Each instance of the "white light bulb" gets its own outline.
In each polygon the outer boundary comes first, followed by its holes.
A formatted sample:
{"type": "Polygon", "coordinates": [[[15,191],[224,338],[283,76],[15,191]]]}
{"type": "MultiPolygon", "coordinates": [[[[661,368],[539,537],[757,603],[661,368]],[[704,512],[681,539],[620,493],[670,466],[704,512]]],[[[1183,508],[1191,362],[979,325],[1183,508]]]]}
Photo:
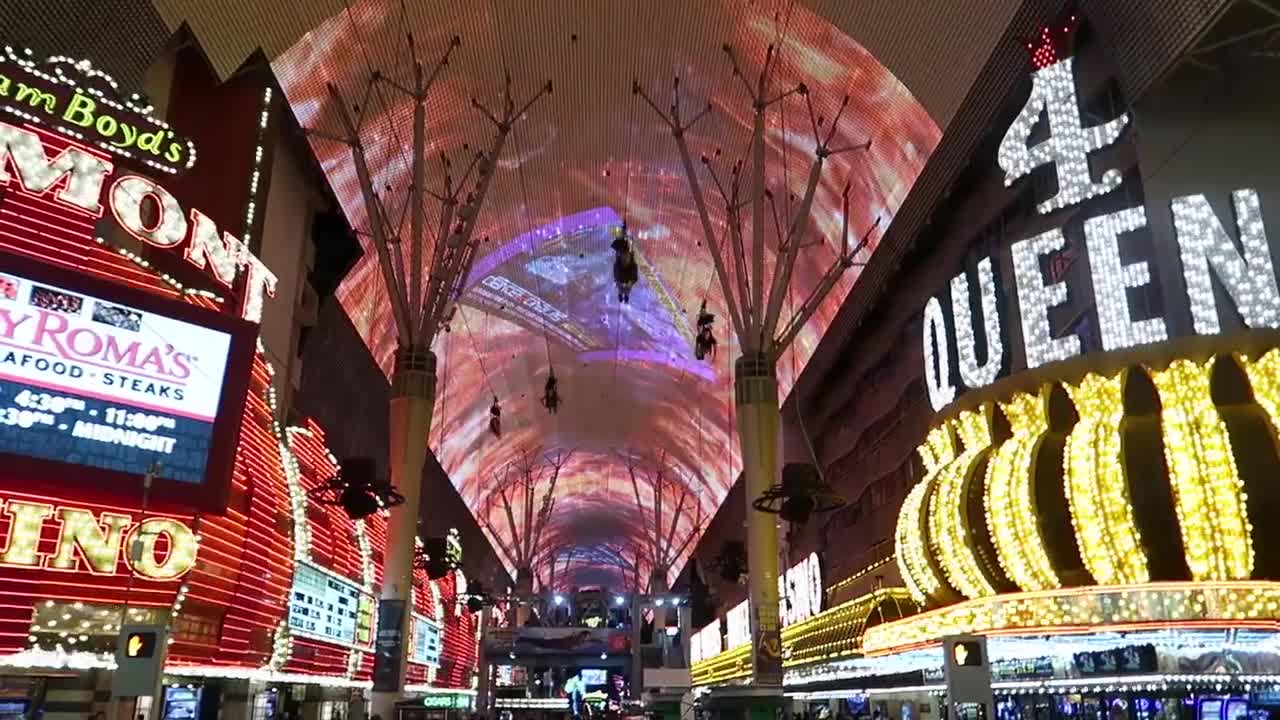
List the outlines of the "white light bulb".
{"type": "Polygon", "coordinates": [[[1066,241],[1060,229],[1054,229],[1011,245],[1011,252],[1023,333],[1026,367],[1031,369],[1047,363],[1066,359],[1081,353],[1081,344],[1078,336],[1072,334],[1059,338],[1053,338],[1048,315],[1050,309],[1067,302],[1068,290],[1065,282],[1045,284],[1040,259],[1044,255],[1064,249],[1066,241]]]}
{"type": "Polygon", "coordinates": [[[981,388],[993,382],[1003,369],[1003,345],[1000,319],[997,307],[994,276],[990,257],[984,257],[977,266],[984,332],[986,339],[985,362],[980,365],[977,359],[976,338],[971,310],[968,276],[963,272],[952,279],[951,284],[952,310],[957,340],[958,367],[962,381],[971,389],[981,388]]]}
{"type": "Polygon", "coordinates": [[[1200,194],[1174,198],[1171,207],[1195,331],[1203,336],[1221,332],[1219,316],[1211,274],[1219,280],[1247,327],[1255,329],[1280,327],[1280,293],[1256,191],[1246,189],[1233,192],[1237,229],[1244,252],[1243,258],[1205,197],[1200,194]]]}
{"type": "Polygon", "coordinates": [[[1087,250],[1102,343],[1104,350],[1113,350],[1163,341],[1168,338],[1164,320],[1160,317],[1133,321],[1127,289],[1146,286],[1150,281],[1149,265],[1144,261],[1122,264],[1118,239],[1120,235],[1145,227],[1147,223],[1145,207],[1137,206],[1085,220],[1084,227],[1087,250]]]}

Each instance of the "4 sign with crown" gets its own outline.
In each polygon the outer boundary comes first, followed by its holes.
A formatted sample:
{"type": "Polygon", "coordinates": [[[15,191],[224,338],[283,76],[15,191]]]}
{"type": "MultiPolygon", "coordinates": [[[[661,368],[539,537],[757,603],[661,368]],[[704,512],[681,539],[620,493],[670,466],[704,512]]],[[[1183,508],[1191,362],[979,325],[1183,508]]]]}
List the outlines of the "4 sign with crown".
{"type": "MultiPolygon", "coordinates": [[[[1047,279],[1043,265],[1068,246],[1060,226],[1010,245],[1012,291],[1002,313],[992,257],[981,258],[976,266],[978,301],[973,303],[969,273],[963,271],[951,280],[949,293],[929,299],[924,310],[923,345],[927,391],[934,410],[948,406],[959,394],[952,367],[965,387],[977,390],[1009,372],[1005,324],[1015,316],[1020,323],[1024,365],[1027,370],[1083,354],[1081,338],[1072,332],[1055,337],[1049,314],[1076,293],[1090,290],[1104,352],[1164,341],[1170,336],[1165,313],[1136,319],[1129,292],[1151,283],[1151,262],[1171,262],[1174,253],[1155,253],[1151,258],[1126,262],[1131,253],[1120,248],[1127,234],[1147,228],[1147,207],[1140,205],[1085,218],[1083,228],[1090,284],[1073,287],[1068,279],[1047,279]],[[981,322],[986,347],[979,349],[976,322],[981,322]]],[[[1111,167],[1094,176],[1090,155],[1115,143],[1131,121],[1127,114],[1093,126],[1085,126],[1077,93],[1073,57],[1061,57],[1069,48],[1075,17],[1060,31],[1045,29],[1040,44],[1028,44],[1035,65],[1029,97],[1000,142],[996,158],[1010,187],[1039,168],[1052,167],[1058,180],[1055,194],[1037,204],[1038,213],[1047,214],[1113,192],[1123,184],[1123,172],[1111,167]],[[1032,145],[1033,134],[1043,118],[1047,121],[1048,136],[1032,145]]],[[[1236,232],[1231,233],[1203,194],[1174,197],[1169,204],[1187,308],[1196,335],[1221,333],[1223,317],[1233,309],[1244,329],[1280,328],[1280,291],[1262,217],[1260,197],[1254,189],[1239,189],[1230,194],[1236,232]],[[1221,306],[1214,282],[1222,288],[1230,309],[1221,306]]]]}

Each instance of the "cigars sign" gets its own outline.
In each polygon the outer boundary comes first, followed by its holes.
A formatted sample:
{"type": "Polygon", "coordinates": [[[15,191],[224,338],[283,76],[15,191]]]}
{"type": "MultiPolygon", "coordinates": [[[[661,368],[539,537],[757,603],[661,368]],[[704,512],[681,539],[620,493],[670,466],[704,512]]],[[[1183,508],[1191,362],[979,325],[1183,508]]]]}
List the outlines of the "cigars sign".
{"type": "Polygon", "coordinates": [[[220,230],[212,219],[197,209],[186,210],[164,186],[149,177],[128,173],[116,174],[111,157],[117,154],[172,173],[194,163],[194,146],[188,141],[174,138],[171,130],[136,107],[111,101],[107,93],[93,87],[78,88],[62,68],[69,67],[114,87],[114,81],[84,65],[50,59],[51,72],[42,72],[33,63],[17,61],[9,48],[7,62],[0,63],[0,109],[7,111],[10,119],[0,122],[0,188],[44,196],[97,219],[109,211],[122,230],[145,246],[181,253],[185,261],[229,290],[240,287],[242,299],[240,316],[258,323],[265,298],[274,295],[276,276],[239,238],[220,230]],[[62,135],[43,130],[42,126],[55,126],[62,135]],[[89,148],[90,143],[112,154],[89,148]]]}
{"type": "MultiPolygon", "coordinates": [[[[973,295],[968,271],[953,277],[947,296],[929,298],[923,313],[923,349],[927,391],[934,410],[941,410],[956,398],[959,385],[973,390],[990,384],[1010,371],[1004,324],[1016,316],[1021,328],[1022,353],[1027,370],[1083,354],[1084,346],[1079,329],[1056,330],[1050,316],[1079,294],[1091,292],[1092,316],[1103,352],[1166,341],[1170,333],[1165,317],[1171,307],[1153,311],[1132,300],[1150,288],[1153,263],[1181,262],[1182,293],[1165,293],[1185,306],[1195,335],[1218,335],[1224,319],[1248,329],[1280,328],[1280,292],[1256,190],[1240,189],[1213,201],[1234,209],[1234,223],[1223,220],[1203,193],[1173,198],[1169,205],[1175,237],[1169,252],[1143,252],[1133,237],[1147,228],[1147,209],[1143,204],[1084,218],[1083,230],[1088,282],[1078,283],[1056,271],[1068,245],[1061,226],[1012,244],[1009,249],[1012,281],[1007,303],[1001,303],[991,256],[980,259],[975,268],[977,295],[973,295]]],[[[998,147],[998,162],[1009,186],[1046,164],[1056,171],[1057,192],[1036,207],[1042,215],[1107,194],[1122,186],[1122,173],[1116,169],[1105,170],[1095,182],[1089,155],[1114,143],[1129,122],[1128,114],[1085,128],[1077,95],[1071,57],[1035,70],[1030,96],[998,147]],[[1049,136],[1030,145],[1042,117],[1049,136]]]]}

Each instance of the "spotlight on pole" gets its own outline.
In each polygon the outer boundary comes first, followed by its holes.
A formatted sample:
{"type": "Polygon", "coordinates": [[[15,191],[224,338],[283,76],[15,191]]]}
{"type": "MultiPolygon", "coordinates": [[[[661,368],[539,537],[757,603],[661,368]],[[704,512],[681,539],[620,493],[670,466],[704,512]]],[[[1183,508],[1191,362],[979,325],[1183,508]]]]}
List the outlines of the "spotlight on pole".
{"type": "Polygon", "coordinates": [[[622,606],[626,600],[622,596],[615,596],[614,601],[615,606],[622,606]]]}
{"type": "Polygon", "coordinates": [[[565,599],[563,595],[557,594],[553,597],[554,604],[558,606],[563,604],[565,599]]]}

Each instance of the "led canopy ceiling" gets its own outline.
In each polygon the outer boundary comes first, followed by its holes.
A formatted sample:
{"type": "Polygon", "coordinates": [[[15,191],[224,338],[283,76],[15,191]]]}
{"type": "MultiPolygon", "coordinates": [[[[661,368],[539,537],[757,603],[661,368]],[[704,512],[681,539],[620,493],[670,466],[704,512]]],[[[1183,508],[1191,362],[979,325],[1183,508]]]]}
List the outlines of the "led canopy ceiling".
{"type": "MultiPolygon", "coordinates": [[[[725,182],[750,141],[752,107],[720,48],[731,43],[747,76],[760,72],[768,45],[777,47],[776,88],[806,82],[815,115],[798,95],[772,106],[764,137],[779,218],[799,204],[813,156],[813,124],[828,128],[847,94],[833,146],[870,144],[869,149],[833,158],[818,187],[789,297],[793,307],[802,302],[839,251],[841,193],[848,182],[852,243],[877,221],[885,229],[939,139],[939,128],[906,88],[858,43],[800,4],[746,4],[725,0],[663,4],[670,12],[581,3],[550,33],[539,9],[535,33],[514,14],[481,3],[405,8],[400,2],[353,0],[276,57],[272,63],[301,125],[314,131],[311,144],[354,227],[366,230],[368,214],[348,147],[321,136],[342,134],[336,97],[363,116],[359,134],[382,205],[394,224],[408,213],[413,102],[390,85],[412,86],[415,55],[428,71],[456,34],[462,38],[431,92],[427,110],[431,186],[442,185],[447,159],[455,183],[477,150],[489,147],[493,127],[471,103],[497,107],[508,76],[518,103],[550,79],[555,90],[514,125],[480,215],[475,236],[484,238],[447,327],[436,339],[439,383],[430,446],[514,572],[513,536],[540,522],[533,570],[541,585],[646,584],[655,559],[650,540],[656,511],[677,542],[712,515],[740,471],[732,403],[732,363],[738,352],[670,130],[631,91],[633,79],[661,101],[678,75],[689,114],[709,104],[712,112],[686,137],[693,154],[705,156],[725,182]],[[639,277],[627,303],[618,301],[611,246],[625,221],[636,255],[639,277]],[[702,302],[716,316],[717,351],[703,361],[694,358],[695,321],[702,302]],[[564,460],[545,511],[546,467],[529,474],[517,467],[551,453],[564,460]],[[627,461],[662,465],[669,484],[631,484],[627,461]],[[549,371],[555,372],[562,404],[554,415],[540,402],[549,371]],[[533,493],[501,493],[527,481],[537,486],[533,493]],[[501,421],[490,427],[495,397],[501,421]]],[[[371,237],[361,235],[366,253],[339,288],[338,297],[383,370],[389,371],[397,338],[371,237]]],[[[848,272],[778,363],[780,388],[785,395],[856,279],[857,268],[848,272]]],[[[413,239],[406,219],[392,252],[408,263],[413,239]]],[[[725,230],[722,202],[709,209],[717,232],[725,230]]],[[[437,222],[428,219],[425,255],[434,247],[437,222]]],[[[866,261],[880,240],[874,233],[856,260],[866,261]]],[[[701,175],[709,198],[718,198],[707,174],[701,175]]],[[[678,572],[691,543],[667,572],[678,572]]],[[[765,265],[774,265],[777,247],[769,247],[765,265]]]]}

